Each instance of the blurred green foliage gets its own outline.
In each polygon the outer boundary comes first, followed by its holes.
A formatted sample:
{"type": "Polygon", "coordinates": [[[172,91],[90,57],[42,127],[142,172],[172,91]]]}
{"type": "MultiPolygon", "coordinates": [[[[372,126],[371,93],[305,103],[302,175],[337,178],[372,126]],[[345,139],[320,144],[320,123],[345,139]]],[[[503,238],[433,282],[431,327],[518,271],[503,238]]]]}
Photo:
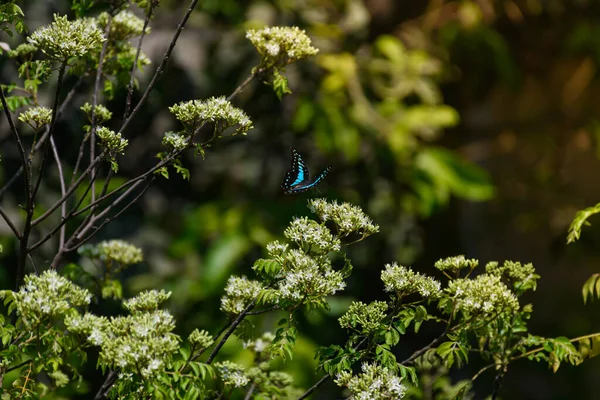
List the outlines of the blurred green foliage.
{"type": "MultiPolygon", "coordinates": [[[[556,228],[544,224],[586,204],[572,182],[561,183],[561,152],[577,139],[573,132],[584,126],[583,148],[594,147],[598,157],[597,72],[600,56],[598,6],[590,1],[493,1],[363,2],[359,0],[247,1],[201,1],[190,22],[188,42],[178,44],[180,58],[175,56],[144,113],[130,127],[131,146],[137,153],[119,171],[132,177],[148,162],[165,128],[175,123],[163,117],[167,106],[179,101],[230,93],[251,68],[254,56],[241,33],[246,28],[266,25],[297,25],[306,30],[320,52],[316,60],[288,68],[290,93],[280,101],[270,88],[262,85],[247,88],[237,105],[248,110],[257,127],[247,138],[216,145],[206,160],[187,158],[183,163],[191,172],[190,183],[179,181],[175,175],[149,193],[139,207],[105,230],[106,238],[129,237],[149,253],[146,266],[123,277],[130,292],[160,287],[175,291],[170,303],[187,332],[200,323],[217,331],[224,320],[215,311],[229,273],[250,274],[252,261],[261,256],[261,249],[295,215],[303,215],[306,196],[280,197],[279,185],[289,161],[289,145],[300,149],[314,165],[334,164],[334,170],[319,190],[329,197],[359,203],[380,224],[382,232],[368,245],[351,250],[358,276],[349,286],[346,299],[376,297],[380,289],[372,279],[390,259],[406,264],[429,256],[423,252],[448,220],[438,220],[452,205],[452,198],[479,201],[494,199],[496,219],[527,221],[500,229],[497,220],[474,219],[471,226],[490,233],[491,249],[506,241],[508,250],[519,251],[520,227],[535,226],[537,236],[556,234],[564,244],[565,223],[556,228]],[[483,154],[469,151],[467,145],[480,139],[492,142],[483,154]],[[493,118],[484,113],[484,125],[474,120],[480,106],[493,110],[493,118]],[[580,60],[590,59],[589,73],[576,74],[580,60]],[[497,172],[493,178],[468,157],[497,172]],[[434,229],[422,227],[432,217],[434,229]],[[514,203],[527,196],[531,204],[514,203]],[[507,155],[494,165],[500,154],[507,155]]],[[[309,359],[316,342],[328,342],[340,334],[329,315],[307,314],[303,322],[312,336],[300,337],[309,359]]],[[[161,5],[157,12],[177,20],[187,4],[171,1],[161,5]]],[[[14,239],[2,236],[4,266],[14,263],[14,239]]],[[[16,164],[9,154],[2,154],[2,181],[9,179],[16,164]]],[[[73,155],[78,151],[68,144],[76,129],[65,126],[60,148],[73,155]]],[[[301,374],[300,364],[290,366],[306,386],[315,378],[301,374]]],[[[25,98],[15,95],[8,99],[10,107],[23,107],[25,98]]],[[[528,242],[531,257],[550,251],[528,242]]],[[[113,105],[121,107],[124,99],[112,89],[113,105]]],[[[58,188],[52,185],[40,188],[51,199],[58,188]]],[[[556,330],[555,312],[548,312],[547,325],[556,330]]],[[[458,235],[451,229],[440,241],[450,242],[458,235]]],[[[154,54],[162,54],[165,44],[153,42],[154,54]]],[[[4,268],[0,274],[4,286],[12,286],[4,268]]],[[[590,326],[581,316],[571,326],[590,326]]],[[[160,31],[162,19],[151,22],[154,32],[160,31]]],[[[57,1],[53,5],[67,12],[67,2],[57,1]]],[[[18,205],[18,197],[8,192],[5,196],[18,205]]],[[[551,398],[552,393],[540,391],[540,398],[551,398]]],[[[477,244],[466,244],[471,250],[482,251],[477,244]]],[[[259,323],[268,328],[274,321],[266,320],[259,323]]],[[[581,186],[591,187],[589,176],[581,186]]],[[[455,213],[448,224],[457,223],[455,213]]]]}

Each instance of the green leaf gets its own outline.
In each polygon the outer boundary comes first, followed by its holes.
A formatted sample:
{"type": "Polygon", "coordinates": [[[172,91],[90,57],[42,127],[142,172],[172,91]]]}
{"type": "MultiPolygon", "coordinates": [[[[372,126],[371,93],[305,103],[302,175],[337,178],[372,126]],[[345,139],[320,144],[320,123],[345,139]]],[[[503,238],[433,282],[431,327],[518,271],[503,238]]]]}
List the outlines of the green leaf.
{"type": "Polygon", "coordinates": [[[280,73],[279,69],[274,69],[272,79],[272,85],[275,92],[279,99],[281,100],[284,94],[292,93],[288,86],[288,82],[286,77],[280,73]]]}
{"type": "Polygon", "coordinates": [[[585,209],[577,212],[568,230],[567,245],[576,241],[580,238],[581,232],[582,227],[585,225],[589,226],[590,224],[587,219],[596,214],[600,213],[600,202],[594,206],[585,209]]]}
{"type": "MultiPolygon", "coordinates": [[[[417,154],[415,161],[415,168],[426,175],[435,189],[435,193],[443,193],[448,191],[459,197],[471,200],[481,201],[490,199],[494,194],[494,188],[490,181],[489,175],[486,171],[475,165],[459,157],[456,153],[446,149],[433,147],[428,147],[417,154]]],[[[447,200],[446,196],[440,196],[439,201],[444,204],[447,200]]]]}
{"type": "Polygon", "coordinates": [[[587,302],[587,299],[589,296],[592,300],[594,297],[600,298],[600,274],[596,273],[591,276],[584,284],[582,288],[582,293],[584,304],[587,302]]]}

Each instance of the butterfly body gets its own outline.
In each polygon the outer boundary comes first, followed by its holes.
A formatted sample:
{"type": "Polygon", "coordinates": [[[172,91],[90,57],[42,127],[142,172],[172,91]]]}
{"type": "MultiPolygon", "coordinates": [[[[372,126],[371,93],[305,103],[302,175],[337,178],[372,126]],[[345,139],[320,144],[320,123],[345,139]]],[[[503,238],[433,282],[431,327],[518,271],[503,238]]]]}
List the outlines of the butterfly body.
{"type": "Polygon", "coordinates": [[[283,182],[281,186],[285,194],[291,194],[303,192],[314,187],[328,174],[331,169],[330,165],[314,179],[311,182],[309,170],[298,152],[294,149],[292,149],[292,160],[290,168],[286,171],[283,182]]]}

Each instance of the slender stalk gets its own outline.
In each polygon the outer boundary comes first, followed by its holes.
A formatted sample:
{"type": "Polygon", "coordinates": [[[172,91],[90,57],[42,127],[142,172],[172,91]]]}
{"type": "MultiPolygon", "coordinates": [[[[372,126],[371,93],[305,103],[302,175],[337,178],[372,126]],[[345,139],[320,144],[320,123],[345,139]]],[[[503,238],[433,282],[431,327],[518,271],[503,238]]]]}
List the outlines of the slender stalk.
{"type": "Polygon", "coordinates": [[[0,209],[0,214],[3,218],[7,224],[11,229],[17,238],[18,239],[22,238],[21,237],[21,235],[17,228],[12,222],[9,217],[2,208],[1,206],[0,209]]]}
{"type": "Polygon", "coordinates": [[[103,154],[101,154],[91,163],[83,174],[78,178],[76,182],[67,189],[64,195],[53,205],[45,212],[40,216],[31,223],[35,226],[44,220],[57,209],[60,205],[64,203],[77,188],[81,182],[94,167],[102,160],[103,154]]]}
{"type": "Polygon", "coordinates": [[[0,86],[0,99],[6,116],[9,123],[10,129],[13,137],[17,145],[21,159],[22,166],[26,167],[25,182],[25,186],[27,190],[30,190],[29,173],[26,154],[21,138],[15,125],[9,110],[4,93],[4,92],[0,86]]]}
{"type": "Polygon", "coordinates": [[[329,380],[332,377],[328,374],[324,376],[316,383],[298,398],[298,400],[301,400],[306,398],[316,391],[319,387],[329,380]]]}
{"type": "MultiPolygon", "coordinates": [[[[113,216],[104,220],[100,225],[96,227],[91,221],[88,225],[76,238],[77,242],[75,246],[67,248],[66,247],[66,251],[72,251],[76,249],[88,241],[97,232],[104,226],[112,221],[117,218],[139,200],[139,199],[147,190],[153,180],[152,178],[142,190],[138,193],[134,199],[133,199],[113,216]],[[94,228],[93,232],[85,238],[80,238],[92,228],[94,228]]],[[[114,206],[128,195],[136,187],[132,187],[130,191],[126,192],[109,207],[102,212],[98,217],[94,219],[94,223],[105,216],[114,206]]]]}
{"type": "Polygon", "coordinates": [[[162,74],[180,34],[188,19],[199,0],[191,0],[189,7],[186,13],[179,24],[175,33],[164,55],[162,60],[149,84],[141,98],[131,113],[123,123],[119,131],[120,132],[124,131],[133,117],[134,117],[144,104],[158,79],[162,74]]]}
{"type": "MultiPolygon", "coordinates": [[[[50,141],[53,154],[57,165],[59,176],[61,192],[61,196],[64,196],[66,192],[66,188],[65,179],[61,162],[55,142],[53,136],[50,136],[50,141]]],[[[65,226],[63,225],[60,230],[59,241],[59,247],[63,246],[65,238],[65,226]]],[[[63,202],[61,206],[61,217],[63,221],[66,217],[66,202],[63,202]]]]}
{"type": "Polygon", "coordinates": [[[256,387],[256,383],[254,382],[253,382],[247,392],[244,398],[244,400],[250,400],[253,393],[256,387]]]}
{"type": "MultiPolygon", "coordinates": [[[[29,186],[27,189],[27,195],[26,216],[22,234],[19,243],[19,253],[16,271],[16,282],[15,286],[17,290],[23,283],[25,272],[25,266],[28,253],[28,245],[29,237],[32,227],[32,222],[34,211],[34,204],[36,195],[41,183],[41,179],[43,174],[43,169],[50,141],[48,140],[45,144],[37,181],[33,189],[31,183],[31,170],[27,171],[25,175],[30,177],[28,178],[29,186]]],[[[51,137],[55,127],[60,91],[62,85],[62,81],[66,67],[66,62],[63,62],[60,67],[58,77],[57,87],[53,107],[52,117],[47,137],[51,137]]],[[[23,158],[24,168],[26,168],[27,160],[23,158]]]]}
{"type": "MultiPolygon", "coordinates": [[[[52,111],[52,116],[50,125],[48,133],[48,137],[51,137],[54,131],[56,124],[57,109],[59,101],[60,92],[62,85],[63,78],[66,70],[67,63],[65,61],[60,64],[57,85],[52,111]]],[[[39,169],[37,180],[33,190],[31,194],[32,200],[34,200],[41,184],[44,169],[50,141],[48,140],[45,144],[42,153],[42,157],[39,169]]]]}
{"type": "Polygon", "coordinates": [[[246,307],[238,316],[233,322],[225,333],[221,339],[217,344],[209,356],[207,360],[206,364],[211,364],[218,353],[222,347],[231,335],[246,316],[249,311],[256,305],[256,299],[253,299],[246,307]]]}
{"type": "MultiPolygon", "coordinates": [[[[331,377],[329,374],[326,374],[316,383],[299,397],[298,396],[298,400],[301,400],[306,398],[316,391],[318,388],[328,381],[331,377]]],[[[364,343],[368,341],[368,337],[364,337],[361,341],[354,346],[354,349],[357,349],[361,347],[364,343]]]]}
{"type": "Polygon", "coordinates": [[[94,398],[94,400],[101,400],[105,398],[108,392],[114,384],[116,381],[118,376],[117,372],[111,370],[100,388],[96,394],[94,398]]]}
{"type": "Polygon", "coordinates": [[[138,44],[134,61],[131,72],[131,76],[127,91],[127,95],[125,109],[123,117],[123,120],[126,120],[128,116],[130,111],[134,85],[135,79],[135,73],[141,51],[142,44],[146,33],[147,27],[151,18],[155,8],[159,3],[152,1],[149,8],[138,44]]]}
{"type": "MultiPolygon", "coordinates": [[[[57,114],[57,118],[61,116],[64,111],[66,107],[70,102],[88,74],[82,75],[70,91],[66,97],[63,101],[59,109],[57,114]]],[[[27,163],[20,166],[19,168],[14,174],[0,190],[0,200],[6,191],[13,185],[16,180],[20,177],[24,170],[24,166],[27,167],[27,163]]],[[[48,136],[50,126],[48,125],[44,133],[37,143],[32,151],[34,152],[38,150],[45,142],[48,136]]],[[[27,175],[26,179],[29,179],[29,174],[25,174],[27,175]]]]}
{"type": "Polygon", "coordinates": [[[440,342],[445,338],[448,331],[446,330],[439,336],[433,340],[426,346],[416,351],[409,357],[400,363],[400,364],[405,365],[410,363],[423,354],[440,342]]]}

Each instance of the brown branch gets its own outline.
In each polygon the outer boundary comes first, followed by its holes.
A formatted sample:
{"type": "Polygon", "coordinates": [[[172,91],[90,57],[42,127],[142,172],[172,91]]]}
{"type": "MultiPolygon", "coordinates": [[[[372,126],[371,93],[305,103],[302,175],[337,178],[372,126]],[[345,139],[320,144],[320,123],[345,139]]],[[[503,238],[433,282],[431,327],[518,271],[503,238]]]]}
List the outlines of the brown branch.
{"type": "Polygon", "coordinates": [[[9,217],[2,208],[1,206],[0,208],[0,214],[6,222],[7,224],[11,229],[17,238],[17,239],[21,239],[21,235],[17,228],[12,222],[9,217]]]}
{"type": "Polygon", "coordinates": [[[133,88],[135,80],[135,74],[144,37],[145,37],[147,27],[151,18],[155,8],[158,4],[158,2],[151,1],[149,8],[140,37],[138,44],[134,61],[131,72],[131,78],[129,83],[123,120],[126,120],[128,116],[130,111],[133,92],[133,88]]]}
{"type": "MultiPolygon", "coordinates": [[[[24,175],[29,175],[29,187],[27,191],[26,217],[22,235],[19,244],[19,252],[16,271],[16,282],[15,286],[17,290],[23,282],[25,273],[25,266],[28,253],[28,245],[29,237],[32,227],[32,222],[34,211],[35,197],[40,186],[43,173],[43,169],[50,141],[48,139],[45,144],[37,181],[33,189],[31,186],[31,169],[24,175]]],[[[51,137],[55,127],[61,86],[66,67],[66,62],[63,62],[60,67],[58,77],[56,92],[54,101],[51,121],[47,137],[51,137]]]]}
{"type": "MultiPolygon", "coordinates": [[[[50,137],[50,141],[52,150],[57,166],[59,175],[61,194],[61,196],[64,196],[66,191],[65,179],[61,162],[55,142],[52,135],[50,137]]],[[[59,247],[63,246],[65,238],[65,229],[64,225],[60,228],[59,243],[59,247]]],[[[61,216],[64,221],[66,214],[66,204],[64,201],[61,206],[61,216]]]]}
{"type": "MultiPolygon", "coordinates": [[[[61,116],[69,102],[73,99],[75,94],[83,82],[84,78],[87,77],[87,73],[82,75],[70,91],[66,97],[63,101],[59,109],[57,114],[57,118],[61,116]]],[[[20,176],[23,173],[24,167],[22,164],[14,174],[0,190],[0,199],[4,194],[20,176]]],[[[48,124],[45,131],[36,144],[33,150],[34,152],[38,150],[45,142],[48,136],[50,126],[48,124]]],[[[29,165],[26,162],[25,166],[29,165]]],[[[26,174],[28,179],[29,174],[26,174]]]]}
{"type": "Polygon", "coordinates": [[[430,349],[443,340],[446,336],[449,330],[445,330],[442,334],[433,340],[426,346],[416,351],[409,357],[400,363],[401,365],[405,365],[410,363],[430,349]]]}
{"type": "MultiPolygon", "coordinates": [[[[46,236],[41,239],[36,243],[29,247],[29,253],[35,250],[42,245],[48,240],[52,238],[57,231],[63,227],[74,214],[81,205],[87,196],[91,188],[95,181],[91,179],[85,191],[75,206],[69,212],[64,218],[62,218],[58,225],[53,228],[46,236]]],[[[58,247],[60,248],[64,246],[64,242],[58,247]]]]}
{"type": "Polygon", "coordinates": [[[227,330],[221,339],[215,347],[207,359],[206,364],[211,364],[218,353],[222,347],[231,335],[246,316],[249,311],[256,305],[256,299],[253,299],[232,323],[227,330]]]}
{"type": "Polygon", "coordinates": [[[184,27],[190,15],[198,2],[198,0],[191,0],[189,7],[186,13],[179,24],[175,33],[164,55],[162,60],[144,93],[134,109],[124,122],[118,132],[123,132],[126,128],[131,120],[144,104],[158,79],[162,74],[180,34],[184,27]]]}
{"type": "MultiPolygon", "coordinates": [[[[57,85],[52,111],[52,116],[50,124],[48,133],[48,137],[51,137],[54,131],[56,124],[57,109],[59,101],[60,94],[60,90],[62,86],[62,82],[66,69],[67,63],[65,61],[60,64],[57,85]]],[[[46,156],[48,152],[50,141],[48,140],[45,144],[42,153],[42,157],[39,169],[37,180],[35,185],[31,194],[32,200],[34,200],[41,184],[44,169],[46,161],[46,156]]]]}
{"type": "MultiPolygon", "coordinates": [[[[112,25],[113,19],[112,14],[109,14],[109,19],[105,31],[105,35],[106,39],[102,47],[97,68],[94,89],[92,96],[92,110],[91,127],[89,139],[90,153],[90,165],[94,162],[96,150],[95,150],[96,120],[96,108],[98,104],[98,94],[100,90],[100,85],[102,74],[103,63],[108,45],[110,29],[112,25]]],[[[92,202],[95,200],[95,188],[92,186],[91,195],[92,202]]],[[[92,180],[95,180],[96,170],[93,168],[90,175],[92,180]]]]}
{"type": "Polygon", "coordinates": [[[101,400],[105,398],[109,391],[116,381],[118,377],[118,373],[114,371],[111,370],[107,376],[107,377],[102,385],[96,394],[94,398],[94,400],[101,400]]]}
{"type": "MultiPolygon", "coordinates": [[[[19,134],[13,120],[8,107],[4,93],[3,89],[0,86],[0,99],[6,116],[10,127],[11,132],[16,142],[18,147],[22,165],[26,169],[25,180],[25,184],[26,190],[30,191],[31,187],[29,179],[29,171],[27,162],[27,158],[24,147],[19,134]]],[[[27,195],[29,198],[29,191],[27,195]]]]}
{"type": "Polygon", "coordinates": [[[312,394],[314,392],[322,385],[330,379],[332,377],[328,374],[324,376],[316,383],[298,398],[298,400],[301,400],[306,398],[312,394]]]}
{"type": "MultiPolygon", "coordinates": [[[[141,191],[133,199],[113,216],[104,220],[98,227],[95,227],[92,233],[86,237],[82,239],[76,238],[77,242],[74,247],[66,248],[65,250],[70,252],[76,249],[88,241],[92,237],[103,227],[117,218],[139,200],[139,199],[147,190],[153,180],[152,178],[141,191]]],[[[125,193],[117,200],[100,214],[96,217],[94,217],[94,221],[99,220],[110,211],[111,211],[114,206],[128,195],[136,186],[133,186],[130,191],[125,193]]],[[[89,227],[90,228],[82,230],[79,236],[83,236],[87,231],[93,227],[94,223],[90,220],[89,227]]]]}
{"type": "Polygon", "coordinates": [[[79,185],[96,164],[100,162],[104,154],[101,154],[90,164],[86,170],[77,180],[74,184],[70,186],[63,196],[53,205],[40,216],[33,221],[32,224],[34,226],[38,224],[48,217],[53,212],[63,203],[64,203],[77,188],[79,185]]]}

